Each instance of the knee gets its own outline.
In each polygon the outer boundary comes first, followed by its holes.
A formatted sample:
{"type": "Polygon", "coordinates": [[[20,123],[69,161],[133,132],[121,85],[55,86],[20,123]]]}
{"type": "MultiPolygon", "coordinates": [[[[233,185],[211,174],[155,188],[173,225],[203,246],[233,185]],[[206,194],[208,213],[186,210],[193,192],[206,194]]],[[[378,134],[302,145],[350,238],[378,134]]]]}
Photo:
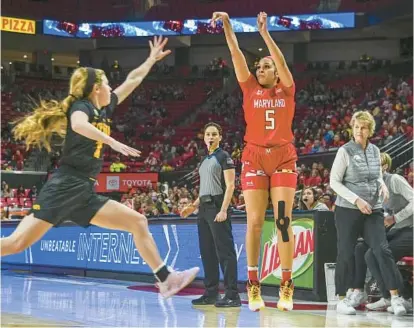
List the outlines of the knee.
{"type": "Polygon", "coordinates": [[[387,242],[383,242],[379,244],[372,247],[373,254],[377,257],[386,256],[392,256],[392,255],[391,251],[387,242]]]}
{"type": "Polygon", "coordinates": [[[262,229],[264,221],[262,217],[259,215],[254,213],[250,215],[249,216],[247,226],[248,230],[249,230],[256,233],[260,233],[262,229]]]}
{"type": "Polygon", "coordinates": [[[369,249],[365,254],[364,258],[365,258],[366,263],[368,263],[372,262],[373,258],[374,260],[374,255],[372,249],[369,249]]]}
{"type": "Polygon", "coordinates": [[[355,257],[354,250],[349,247],[338,247],[337,252],[337,259],[342,261],[343,262],[354,261],[355,257]]]}
{"type": "Polygon", "coordinates": [[[138,213],[137,212],[138,215],[134,217],[129,219],[128,224],[128,231],[134,235],[138,235],[149,232],[148,224],[148,220],[145,216],[138,213]]]}

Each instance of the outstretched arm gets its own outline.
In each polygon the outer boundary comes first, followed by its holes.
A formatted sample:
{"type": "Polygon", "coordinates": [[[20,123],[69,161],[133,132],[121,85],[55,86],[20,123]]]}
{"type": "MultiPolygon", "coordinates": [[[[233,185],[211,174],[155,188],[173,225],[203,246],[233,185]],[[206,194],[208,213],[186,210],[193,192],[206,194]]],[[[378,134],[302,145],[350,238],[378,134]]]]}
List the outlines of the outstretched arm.
{"type": "Polygon", "coordinates": [[[228,14],[224,12],[214,12],[212,18],[211,25],[215,26],[216,22],[220,20],[223,22],[223,26],[226,40],[231,54],[234,67],[237,79],[240,82],[245,82],[249,78],[250,74],[245,57],[239,47],[237,39],[231,25],[230,19],[228,14]]]}
{"type": "Polygon", "coordinates": [[[142,82],[156,62],[161,60],[172,52],[169,50],[164,51],[163,49],[169,40],[165,37],[164,41],[162,37],[154,37],[154,41],[149,41],[150,50],[150,54],[146,61],[137,68],[130,72],[125,80],[119,87],[114,90],[114,92],[118,97],[118,104],[122,103],[142,82]]]}
{"type": "Polygon", "coordinates": [[[288,88],[292,86],[294,82],[292,75],[288,67],[284,57],[281,51],[272,38],[267,28],[267,14],[263,12],[260,12],[257,19],[258,29],[260,34],[264,40],[267,46],[271,56],[275,64],[280,80],[284,86],[288,88]]]}
{"type": "Polygon", "coordinates": [[[104,132],[99,130],[98,128],[92,125],[89,121],[88,115],[84,112],[79,110],[72,113],[70,121],[71,121],[71,127],[73,131],[89,139],[97,141],[96,148],[96,157],[100,157],[101,151],[103,144],[106,144],[116,151],[126,156],[139,157],[141,152],[133,148],[123,144],[117,141],[104,132]]]}

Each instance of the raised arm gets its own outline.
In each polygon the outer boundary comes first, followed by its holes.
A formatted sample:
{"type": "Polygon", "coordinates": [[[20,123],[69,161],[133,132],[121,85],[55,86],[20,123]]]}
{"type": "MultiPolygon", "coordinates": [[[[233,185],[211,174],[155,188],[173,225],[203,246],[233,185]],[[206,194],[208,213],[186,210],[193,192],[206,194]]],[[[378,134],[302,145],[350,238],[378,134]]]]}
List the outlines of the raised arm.
{"type": "Polygon", "coordinates": [[[163,39],[162,37],[154,37],[153,41],[149,41],[150,50],[150,54],[146,61],[137,68],[130,72],[125,80],[119,87],[114,90],[114,92],[118,97],[118,104],[125,100],[142,82],[156,62],[161,60],[172,52],[169,50],[164,51],[163,49],[168,42],[167,38],[163,39]]]}
{"type": "Polygon", "coordinates": [[[292,86],[294,82],[292,75],[288,67],[285,59],[281,51],[272,38],[267,28],[267,14],[263,12],[258,14],[257,23],[259,32],[265,42],[267,47],[274,62],[279,76],[280,80],[284,86],[288,88],[292,86]]]}
{"type": "Polygon", "coordinates": [[[223,25],[226,41],[230,51],[237,79],[240,82],[245,82],[249,78],[250,74],[245,57],[239,47],[237,38],[232,28],[229,16],[226,12],[214,12],[212,18],[211,23],[214,27],[216,22],[220,20],[223,22],[223,25]]]}

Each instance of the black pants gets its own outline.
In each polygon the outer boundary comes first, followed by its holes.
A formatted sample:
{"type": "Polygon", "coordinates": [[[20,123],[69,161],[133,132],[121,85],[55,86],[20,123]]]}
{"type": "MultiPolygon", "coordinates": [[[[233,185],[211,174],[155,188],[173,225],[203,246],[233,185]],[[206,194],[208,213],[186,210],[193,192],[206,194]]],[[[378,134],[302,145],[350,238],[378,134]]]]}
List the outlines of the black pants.
{"type": "Polygon", "coordinates": [[[373,210],[372,214],[368,215],[363,214],[357,209],[350,209],[337,206],[335,210],[335,221],[337,233],[337,260],[335,274],[335,281],[336,293],[340,296],[345,296],[348,288],[357,288],[355,285],[355,248],[358,237],[362,236],[371,249],[377,260],[379,269],[383,278],[386,282],[386,289],[398,289],[398,278],[399,274],[393,257],[387,241],[384,223],[383,209],[373,210]]]}
{"type": "Polygon", "coordinates": [[[231,222],[230,213],[228,212],[227,220],[220,222],[214,222],[215,217],[220,210],[221,204],[216,203],[214,202],[200,204],[198,219],[198,228],[200,252],[204,270],[205,276],[204,282],[206,290],[205,295],[215,297],[219,291],[219,263],[223,272],[224,280],[225,294],[228,298],[233,299],[238,297],[237,284],[237,259],[234,244],[231,222]]]}
{"type": "MultiPolygon", "coordinates": [[[[375,280],[377,281],[379,288],[384,298],[390,298],[390,294],[385,283],[377,260],[373,252],[365,242],[358,243],[355,249],[355,260],[356,264],[355,279],[355,288],[362,288],[364,287],[367,265],[375,280]]],[[[402,257],[409,256],[413,256],[413,229],[410,227],[399,229],[392,229],[388,231],[386,235],[391,252],[395,261],[399,261],[402,257]]],[[[412,296],[412,286],[404,286],[403,278],[399,270],[397,270],[398,274],[398,289],[402,296],[408,299],[412,296]]]]}

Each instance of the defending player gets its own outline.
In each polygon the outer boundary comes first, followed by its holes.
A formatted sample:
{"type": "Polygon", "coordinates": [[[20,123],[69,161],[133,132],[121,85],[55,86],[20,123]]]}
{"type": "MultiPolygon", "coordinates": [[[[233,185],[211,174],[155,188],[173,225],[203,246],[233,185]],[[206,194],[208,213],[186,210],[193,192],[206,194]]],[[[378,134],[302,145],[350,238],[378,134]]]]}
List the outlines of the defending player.
{"type": "Polygon", "coordinates": [[[243,105],[246,124],[245,145],[242,158],[242,171],[241,175],[243,192],[246,204],[247,218],[246,248],[247,254],[248,276],[247,288],[249,299],[249,308],[255,312],[264,306],[258,274],[258,266],[261,234],[270,192],[277,227],[278,249],[280,255],[282,272],[282,281],[280,286],[278,308],[282,310],[291,310],[293,306],[293,283],[291,273],[293,261],[294,247],[293,231],[291,226],[293,201],[297,182],[296,165],[297,157],[296,150],[293,144],[292,123],[294,115],[295,103],[294,99],[295,89],[293,78],[282,53],[271,37],[267,29],[267,13],[260,12],[257,18],[258,29],[270,52],[270,56],[261,59],[256,69],[256,77],[250,73],[244,56],[238,45],[238,41],[232,28],[228,14],[223,12],[214,12],[212,19],[213,26],[220,19],[223,23],[226,40],[231,53],[237,79],[243,92],[243,105]]]}
{"type": "Polygon", "coordinates": [[[44,147],[50,151],[50,139],[55,132],[65,138],[60,168],[43,187],[33,206],[30,214],[23,219],[11,235],[1,239],[1,256],[19,253],[36,242],[51,228],[66,220],[70,220],[82,226],[95,225],[103,228],[127,231],[132,234],[138,251],[154,272],[161,294],[165,297],[172,296],[194,279],[200,268],[195,268],[179,273],[170,271],[161,259],[154,241],[149,231],[146,217],[124,205],[95,193],[94,188],[96,177],[101,170],[103,161],[103,147],[105,143],[116,151],[128,156],[139,156],[140,152],[110,137],[110,128],[115,107],[125,99],[135,88],[139,86],[154,64],[169,54],[169,50],[163,50],[168,40],[154,37],[154,43],[150,42],[150,56],[141,66],[129,73],[125,81],[113,93],[103,70],[82,67],[75,70],[70,80],[69,95],[61,102],[53,101],[47,102],[43,101],[35,111],[21,120],[14,130],[15,139],[24,139],[27,146],[35,146],[44,147]]]}

